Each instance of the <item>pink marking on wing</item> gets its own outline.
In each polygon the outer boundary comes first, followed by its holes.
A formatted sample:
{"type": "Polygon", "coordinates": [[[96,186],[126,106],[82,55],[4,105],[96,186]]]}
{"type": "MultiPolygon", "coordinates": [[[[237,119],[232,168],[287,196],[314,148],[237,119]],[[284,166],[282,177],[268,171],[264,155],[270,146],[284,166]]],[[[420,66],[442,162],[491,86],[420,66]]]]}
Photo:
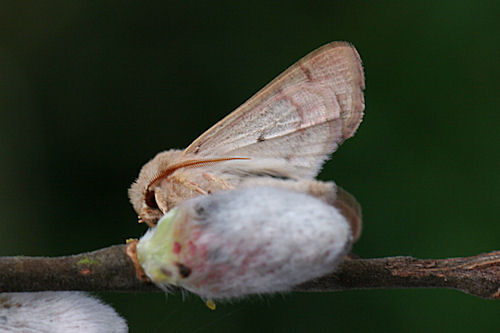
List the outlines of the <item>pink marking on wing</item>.
{"type": "Polygon", "coordinates": [[[302,129],[302,125],[305,121],[304,111],[302,107],[293,99],[292,95],[286,92],[281,88],[278,88],[278,93],[275,98],[277,100],[281,99],[288,100],[292,106],[294,106],[301,120],[300,121],[296,129],[301,130],[302,129]]]}
{"type": "Polygon", "coordinates": [[[312,73],[311,73],[310,69],[305,66],[303,62],[299,62],[298,64],[301,70],[309,82],[313,81],[312,73]]]}

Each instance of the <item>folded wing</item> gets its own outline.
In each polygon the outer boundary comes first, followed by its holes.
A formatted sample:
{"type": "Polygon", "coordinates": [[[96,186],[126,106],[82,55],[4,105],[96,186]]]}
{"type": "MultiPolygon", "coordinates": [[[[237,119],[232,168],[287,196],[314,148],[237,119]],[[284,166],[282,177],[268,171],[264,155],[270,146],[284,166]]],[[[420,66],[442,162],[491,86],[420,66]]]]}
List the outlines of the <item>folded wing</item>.
{"type": "Polygon", "coordinates": [[[237,109],[212,127],[190,145],[183,153],[186,157],[201,158],[226,157],[248,157],[264,169],[274,169],[279,176],[281,166],[286,166],[283,170],[283,175],[290,178],[314,178],[320,170],[322,165],[344,140],[354,135],[362,119],[364,107],[364,78],[360,57],[353,46],[344,42],[333,42],[314,51],[293,65],[237,109]]]}

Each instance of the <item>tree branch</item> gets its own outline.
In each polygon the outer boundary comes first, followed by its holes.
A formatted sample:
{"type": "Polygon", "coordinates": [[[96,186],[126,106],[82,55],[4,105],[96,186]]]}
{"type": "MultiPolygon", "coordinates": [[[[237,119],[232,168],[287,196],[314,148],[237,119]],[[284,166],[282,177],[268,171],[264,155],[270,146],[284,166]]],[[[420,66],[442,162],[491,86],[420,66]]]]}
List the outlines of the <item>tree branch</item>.
{"type": "Polygon", "coordinates": [[[298,291],[327,291],[357,289],[388,288],[447,288],[456,289],[477,296],[490,299],[500,299],[500,250],[475,256],[460,258],[434,259],[418,259],[411,257],[396,257],[361,259],[346,259],[336,272],[313,281],[307,282],[294,289],[298,291]]]}
{"type": "MultiPolygon", "coordinates": [[[[417,259],[410,257],[395,257],[364,259],[346,258],[336,272],[315,280],[296,286],[295,291],[318,291],[323,292],[356,289],[387,288],[451,288],[484,298],[500,299],[500,250],[471,257],[443,259],[417,259]]],[[[135,242],[128,245],[118,245],[91,252],[70,256],[49,258],[45,257],[0,257],[0,292],[10,292],[56,290],[113,291],[135,292],[140,291],[163,291],[144,278],[136,263],[135,252],[135,242]]]]}

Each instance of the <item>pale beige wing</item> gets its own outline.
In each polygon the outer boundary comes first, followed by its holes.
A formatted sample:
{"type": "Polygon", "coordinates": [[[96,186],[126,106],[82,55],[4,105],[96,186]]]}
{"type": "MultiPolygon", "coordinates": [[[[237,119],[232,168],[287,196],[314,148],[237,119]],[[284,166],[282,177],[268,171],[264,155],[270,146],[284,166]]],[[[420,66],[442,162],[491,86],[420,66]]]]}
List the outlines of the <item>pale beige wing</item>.
{"type": "Polygon", "coordinates": [[[191,144],[184,152],[184,156],[190,155],[197,158],[229,156],[234,157],[248,157],[253,160],[262,160],[264,165],[287,165],[286,177],[297,178],[311,178],[317,175],[323,163],[341,142],[353,135],[361,122],[364,108],[364,77],[360,57],[353,46],[345,42],[333,42],[314,51],[293,65],[237,109],[216,124],[191,144]]]}
{"type": "Polygon", "coordinates": [[[333,204],[348,221],[350,225],[353,236],[353,242],[356,242],[359,238],[361,234],[362,228],[362,213],[360,204],[357,201],[352,195],[340,187],[337,186],[336,200],[333,204]]]}

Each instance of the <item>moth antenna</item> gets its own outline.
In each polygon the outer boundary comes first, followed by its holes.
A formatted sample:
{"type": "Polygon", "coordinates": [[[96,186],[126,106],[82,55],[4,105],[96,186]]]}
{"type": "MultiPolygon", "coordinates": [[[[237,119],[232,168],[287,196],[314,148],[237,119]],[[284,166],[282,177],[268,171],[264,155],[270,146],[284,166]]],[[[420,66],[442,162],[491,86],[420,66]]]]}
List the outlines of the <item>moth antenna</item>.
{"type": "Polygon", "coordinates": [[[250,160],[250,158],[242,157],[227,157],[229,158],[224,158],[201,160],[191,160],[185,161],[181,163],[175,164],[171,166],[164,170],[156,172],[149,183],[145,190],[146,193],[149,189],[149,188],[161,179],[166,177],[171,174],[178,169],[182,168],[193,167],[197,167],[205,165],[209,165],[221,162],[229,161],[234,160],[250,160]]]}

